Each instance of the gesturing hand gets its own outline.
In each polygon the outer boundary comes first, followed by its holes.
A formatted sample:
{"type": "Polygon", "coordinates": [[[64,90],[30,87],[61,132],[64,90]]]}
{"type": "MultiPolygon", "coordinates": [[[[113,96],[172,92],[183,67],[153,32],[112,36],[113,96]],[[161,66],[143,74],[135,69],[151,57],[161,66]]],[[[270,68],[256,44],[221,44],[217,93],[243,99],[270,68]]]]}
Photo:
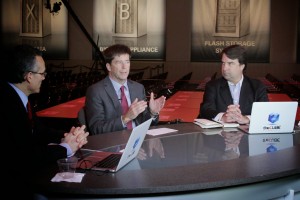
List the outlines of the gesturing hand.
{"type": "Polygon", "coordinates": [[[129,121],[134,119],[148,107],[147,102],[143,100],[139,101],[137,100],[139,99],[135,99],[130,106],[126,114],[124,115],[123,122],[126,123],[129,121]]]}
{"type": "Polygon", "coordinates": [[[154,94],[155,93],[151,92],[149,104],[150,110],[152,114],[158,114],[160,111],[164,106],[166,99],[166,97],[162,96],[156,99],[154,99],[154,94]]]}

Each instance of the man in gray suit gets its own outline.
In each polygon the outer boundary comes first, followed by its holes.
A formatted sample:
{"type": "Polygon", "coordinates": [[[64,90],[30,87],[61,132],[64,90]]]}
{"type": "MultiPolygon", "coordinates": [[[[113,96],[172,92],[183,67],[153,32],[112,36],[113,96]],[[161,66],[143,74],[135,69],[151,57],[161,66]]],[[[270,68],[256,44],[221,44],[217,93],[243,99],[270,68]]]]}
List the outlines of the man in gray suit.
{"type": "Polygon", "coordinates": [[[268,101],[267,91],[266,88],[261,81],[247,77],[243,73],[246,69],[247,61],[246,54],[246,50],[242,47],[238,45],[233,45],[226,48],[225,47],[221,53],[222,61],[222,77],[218,79],[211,81],[206,85],[203,101],[201,104],[199,118],[213,119],[225,122],[232,122],[242,124],[249,124],[251,117],[251,111],[253,102],[260,101],[268,101]]]}
{"type": "Polygon", "coordinates": [[[108,72],[108,76],[102,80],[90,86],[87,91],[86,95],[85,110],[87,125],[89,130],[92,135],[109,132],[118,131],[127,128],[128,123],[132,123],[132,128],[152,117],[154,123],[158,122],[159,112],[163,107],[166,99],[164,96],[154,99],[154,94],[151,93],[149,105],[146,100],[146,94],[144,86],[137,82],[127,79],[130,71],[130,65],[131,51],[129,47],[121,44],[116,44],[106,48],[103,52],[108,72]],[[121,97],[121,86],[125,86],[125,94],[129,107],[128,111],[122,114],[121,97]]]}

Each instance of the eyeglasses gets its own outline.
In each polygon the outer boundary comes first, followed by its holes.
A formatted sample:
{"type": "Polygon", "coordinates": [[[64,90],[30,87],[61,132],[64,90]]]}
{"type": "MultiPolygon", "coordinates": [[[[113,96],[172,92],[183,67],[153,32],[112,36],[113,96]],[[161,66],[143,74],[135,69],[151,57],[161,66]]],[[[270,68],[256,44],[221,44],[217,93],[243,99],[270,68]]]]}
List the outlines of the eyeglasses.
{"type": "Polygon", "coordinates": [[[113,61],[115,64],[116,65],[126,65],[130,64],[130,61],[128,60],[123,61],[121,60],[117,60],[113,61]]]}
{"type": "Polygon", "coordinates": [[[46,77],[47,73],[47,72],[40,73],[31,71],[27,71],[33,73],[34,74],[38,74],[43,76],[46,77]]]}

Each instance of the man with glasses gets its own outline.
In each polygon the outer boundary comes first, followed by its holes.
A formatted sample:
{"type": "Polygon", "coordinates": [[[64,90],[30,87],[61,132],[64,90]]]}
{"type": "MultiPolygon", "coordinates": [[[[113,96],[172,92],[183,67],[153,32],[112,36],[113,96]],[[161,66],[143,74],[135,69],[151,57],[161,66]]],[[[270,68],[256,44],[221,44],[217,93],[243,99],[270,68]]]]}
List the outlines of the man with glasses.
{"type": "Polygon", "coordinates": [[[18,45],[10,51],[6,49],[5,54],[1,55],[5,73],[2,73],[2,79],[0,82],[0,91],[1,95],[0,102],[1,107],[0,111],[2,150],[2,161],[6,166],[6,170],[2,176],[6,187],[3,191],[11,191],[17,188],[23,188],[24,193],[15,192],[10,194],[10,197],[18,197],[19,194],[23,199],[27,196],[32,197],[33,193],[30,182],[34,177],[35,172],[41,169],[45,166],[56,164],[56,160],[74,155],[81,147],[87,143],[87,139],[88,133],[84,131],[85,126],[79,127],[72,127],[69,132],[58,131],[44,126],[39,122],[34,112],[32,112],[28,99],[28,96],[35,93],[39,93],[42,82],[45,78],[46,74],[46,67],[40,51],[33,47],[28,45],[18,45]]]}
{"type": "Polygon", "coordinates": [[[39,74],[45,77],[46,77],[47,73],[48,72],[42,72],[42,73],[30,71],[27,71],[32,73],[35,74],[39,74]]]}

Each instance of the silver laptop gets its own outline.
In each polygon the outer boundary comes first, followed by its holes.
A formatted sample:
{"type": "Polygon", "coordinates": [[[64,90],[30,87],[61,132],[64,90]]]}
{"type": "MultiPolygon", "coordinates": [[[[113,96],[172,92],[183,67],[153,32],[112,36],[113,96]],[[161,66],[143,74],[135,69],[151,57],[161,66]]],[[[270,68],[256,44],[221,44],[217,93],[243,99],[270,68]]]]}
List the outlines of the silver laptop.
{"type": "Polygon", "coordinates": [[[84,158],[78,162],[77,168],[86,170],[86,169],[102,171],[109,172],[116,172],[127,164],[136,157],[141,147],[148,130],[152,121],[152,117],[150,119],[135,127],[132,131],[125,148],[122,152],[109,152],[89,150],[92,151],[84,158]]]}
{"type": "Polygon", "coordinates": [[[250,125],[240,125],[238,128],[245,132],[250,134],[281,133],[292,133],[294,130],[295,121],[297,112],[298,102],[292,101],[285,102],[254,102],[252,107],[250,125]]]}

